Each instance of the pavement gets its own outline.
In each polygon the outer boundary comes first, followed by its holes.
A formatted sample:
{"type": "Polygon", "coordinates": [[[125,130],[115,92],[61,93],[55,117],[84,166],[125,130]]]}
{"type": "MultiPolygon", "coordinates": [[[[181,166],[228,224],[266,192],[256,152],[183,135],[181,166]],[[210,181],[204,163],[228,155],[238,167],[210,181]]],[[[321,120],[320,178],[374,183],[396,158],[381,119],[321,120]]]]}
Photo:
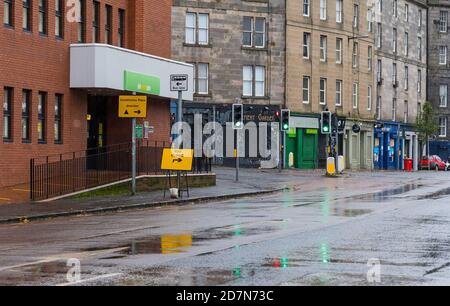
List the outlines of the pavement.
{"type": "Polygon", "coordinates": [[[230,187],[246,189],[255,186],[278,188],[285,185],[284,191],[255,196],[179,206],[172,205],[113,213],[65,217],[38,221],[25,224],[0,224],[0,285],[160,285],[183,286],[223,285],[228,286],[253,285],[446,285],[450,285],[450,243],[449,239],[450,213],[450,173],[427,171],[415,173],[391,172],[355,172],[339,178],[327,178],[313,172],[287,172],[280,175],[276,172],[252,170],[248,174],[242,173],[242,184],[232,184],[233,170],[223,169],[230,187]],[[80,274],[74,278],[74,267],[79,267],[80,274]]]}
{"type": "Polygon", "coordinates": [[[0,190],[0,207],[3,205],[22,203],[26,203],[29,202],[30,196],[30,189],[29,184],[18,184],[20,185],[16,185],[7,187],[1,187],[0,190]]]}
{"type": "Polygon", "coordinates": [[[282,175],[276,170],[240,169],[240,182],[235,182],[235,169],[218,167],[213,169],[217,176],[216,186],[191,189],[190,197],[174,200],[169,199],[167,194],[165,199],[162,191],[140,193],[135,196],[111,196],[77,199],[62,199],[49,202],[35,203],[25,202],[0,205],[0,223],[19,223],[42,219],[76,215],[111,212],[116,211],[168,205],[181,205],[191,203],[225,199],[271,193],[287,188],[297,181],[304,181],[305,185],[310,184],[316,179],[322,178],[324,170],[299,171],[285,170],[282,175]]]}

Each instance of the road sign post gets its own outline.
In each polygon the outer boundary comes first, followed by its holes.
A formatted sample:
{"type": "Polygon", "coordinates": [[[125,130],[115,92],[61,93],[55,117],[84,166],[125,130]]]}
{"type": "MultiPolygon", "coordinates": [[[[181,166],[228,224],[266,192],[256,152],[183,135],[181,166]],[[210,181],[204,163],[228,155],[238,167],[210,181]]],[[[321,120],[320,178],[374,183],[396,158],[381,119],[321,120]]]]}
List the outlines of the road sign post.
{"type": "Polygon", "coordinates": [[[119,107],[118,114],[120,118],[132,118],[132,152],[131,163],[132,161],[131,170],[131,178],[132,176],[131,189],[132,195],[136,195],[136,118],[147,118],[147,96],[137,96],[135,91],[132,96],[119,96],[119,107]]]}
{"type": "MultiPolygon", "coordinates": [[[[183,91],[188,91],[188,75],[171,75],[170,78],[170,86],[171,91],[177,91],[178,93],[178,121],[179,123],[183,122],[183,102],[182,95],[183,91]]],[[[179,134],[182,133],[180,129],[179,134]]]]}
{"type": "Polygon", "coordinates": [[[132,118],[132,195],[135,195],[136,193],[136,135],[135,131],[136,127],[136,118],[132,118]]]}

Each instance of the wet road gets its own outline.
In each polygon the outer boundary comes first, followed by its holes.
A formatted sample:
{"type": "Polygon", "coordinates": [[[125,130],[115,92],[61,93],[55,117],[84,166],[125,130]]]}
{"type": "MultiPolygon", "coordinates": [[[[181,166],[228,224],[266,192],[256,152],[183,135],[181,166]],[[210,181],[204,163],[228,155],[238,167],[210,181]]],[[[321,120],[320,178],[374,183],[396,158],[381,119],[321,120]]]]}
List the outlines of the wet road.
{"type": "Polygon", "coordinates": [[[368,262],[381,264],[377,269],[381,285],[417,285],[450,284],[450,182],[448,173],[424,172],[411,174],[389,173],[355,173],[339,179],[323,178],[309,186],[291,181],[285,182],[290,189],[284,192],[264,197],[247,198],[222,202],[141,210],[121,213],[58,219],[21,225],[0,225],[0,285],[219,285],[373,285],[367,279],[367,273],[372,267],[368,262]],[[78,270],[78,260],[80,264],[81,279],[73,278],[78,270]]]}

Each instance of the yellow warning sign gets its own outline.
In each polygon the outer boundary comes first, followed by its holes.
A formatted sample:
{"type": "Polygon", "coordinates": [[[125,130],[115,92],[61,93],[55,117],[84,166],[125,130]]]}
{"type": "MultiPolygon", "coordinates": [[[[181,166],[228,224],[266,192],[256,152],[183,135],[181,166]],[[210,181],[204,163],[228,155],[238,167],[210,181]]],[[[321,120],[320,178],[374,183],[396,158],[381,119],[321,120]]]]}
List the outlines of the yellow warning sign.
{"type": "Polygon", "coordinates": [[[147,118],[147,96],[119,96],[119,117],[124,118],[147,118]]]}
{"type": "Polygon", "coordinates": [[[193,153],[193,149],[172,149],[168,148],[163,150],[163,155],[161,165],[161,169],[164,170],[189,171],[192,170],[193,153]]]}

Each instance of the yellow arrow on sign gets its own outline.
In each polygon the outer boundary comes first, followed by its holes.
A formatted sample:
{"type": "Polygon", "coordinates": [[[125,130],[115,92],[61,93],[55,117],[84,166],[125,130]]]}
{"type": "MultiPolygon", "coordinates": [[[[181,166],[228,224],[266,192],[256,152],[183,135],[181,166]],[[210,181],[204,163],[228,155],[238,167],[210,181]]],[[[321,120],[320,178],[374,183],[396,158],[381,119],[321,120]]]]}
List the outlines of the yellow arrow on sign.
{"type": "Polygon", "coordinates": [[[119,96],[119,117],[124,118],[147,118],[147,96],[119,96]]]}

